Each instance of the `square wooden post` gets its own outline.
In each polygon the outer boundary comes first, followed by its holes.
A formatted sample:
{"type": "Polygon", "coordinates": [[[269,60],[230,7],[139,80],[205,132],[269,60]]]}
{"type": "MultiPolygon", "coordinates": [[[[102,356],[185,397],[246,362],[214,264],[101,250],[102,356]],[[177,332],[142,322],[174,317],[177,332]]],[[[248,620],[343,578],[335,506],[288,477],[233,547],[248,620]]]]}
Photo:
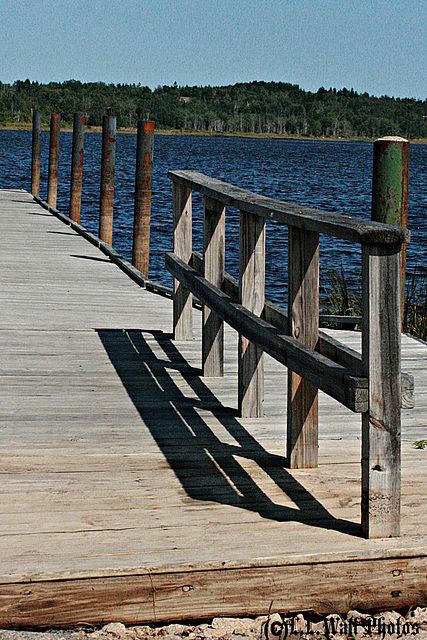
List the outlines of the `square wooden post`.
{"type": "MultiPolygon", "coordinates": [[[[191,189],[175,182],[173,184],[173,217],[174,239],[174,253],[185,262],[189,264],[192,252],[192,194],[191,189]]],[[[173,316],[173,331],[175,340],[193,340],[192,323],[192,294],[174,278],[173,316]]]]}
{"type": "MultiPolygon", "coordinates": [[[[239,296],[242,305],[258,316],[262,315],[265,302],[265,219],[241,210],[240,215],[239,296]]],[[[263,362],[263,351],[244,337],[239,335],[238,382],[238,408],[240,417],[261,417],[263,413],[264,381],[263,362]]]]}
{"type": "MultiPolygon", "coordinates": [[[[206,196],[204,200],[204,277],[217,288],[221,289],[224,280],[225,264],[225,206],[220,202],[206,196]]],[[[203,375],[209,377],[223,377],[224,345],[224,322],[204,304],[203,309],[202,358],[203,375]]]]}
{"type": "Polygon", "coordinates": [[[391,537],[400,535],[400,485],[401,463],[401,352],[400,310],[401,300],[401,245],[362,245],[362,357],[364,372],[369,381],[369,409],[362,417],[362,529],[365,536],[371,538],[391,537]]]}
{"type": "MultiPolygon", "coordinates": [[[[319,300],[319,233],[289,227],[288,269],[288,311],[289,335],[312,349],[316,349],[318,342],[319,300]]],[[[287,451],[288,461],[291,468],[309,468],[318,466],[318,389],[289,369],[288,375],[287,436],[287,451]]]]}

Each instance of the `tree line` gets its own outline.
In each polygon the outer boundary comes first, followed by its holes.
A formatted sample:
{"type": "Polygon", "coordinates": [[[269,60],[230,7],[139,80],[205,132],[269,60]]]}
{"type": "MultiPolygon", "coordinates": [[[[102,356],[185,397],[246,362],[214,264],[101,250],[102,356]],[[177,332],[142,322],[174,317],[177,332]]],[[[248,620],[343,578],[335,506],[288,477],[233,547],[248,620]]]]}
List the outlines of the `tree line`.
{"type": "Polygon", "coordinates": [[[71,125],[74,111],[85,112],[87,126],[100,126],[107,106],[117,117],[118,127],[135,127],[139,119],[148,118],[154,120],[158,129],[218,133],[243,133],[317,137],[358,137],[375,138],[385,135],[398,135],[408,138],[427,138],[427,101],[411,98],[377,97],[347,89],[326,89],[322,87],[316,92],[305,91],[297,85],[279,82],[251,82],[219,87],[205,86],[160,86],[154,89],[138,84],[126,84],[84,83],[74,80],[57,83],[42,84],[28,80],[8,84],[0,83],[0,124],[30,123],[33,109],[41,111],[47,125],[50,113],[60,112],[64,123],[71,125]]]}

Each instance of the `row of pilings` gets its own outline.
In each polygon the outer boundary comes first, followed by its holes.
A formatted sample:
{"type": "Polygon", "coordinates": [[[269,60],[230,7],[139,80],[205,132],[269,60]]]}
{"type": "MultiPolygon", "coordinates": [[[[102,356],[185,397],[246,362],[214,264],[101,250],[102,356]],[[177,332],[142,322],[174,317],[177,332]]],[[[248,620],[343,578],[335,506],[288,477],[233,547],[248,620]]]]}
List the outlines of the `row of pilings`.
{"type": "MultiPolygon", "coordinates": [[[[371,219],[379,222],[407,227],[408,211],[408,190],[410,145],[406,139],[392,136],[375,140],[373,148],[373,175],[371,219]]],[[[148,278],[153,165],[154,123],[149,120],[138,121],[137,134],[132,264],[148,278]]],[[[116,118],[108,108],[102,126],[101,178],[99,216],[99,238],[112,246],[113,230],[114,179],[115,168],[116,118]]],[[[80,223],[85,117],[82,113],[74,113],[71,177],[70,206],[69,215],[72,220],[80,223]]],[[[61,118],[59,114],[52,114],[50,124],[49,160],[47,197],[47,203],[56,208],[57,195],[60,133],[61,118]]],[[[40,184],[41,120],[41,112],[33,111],[32,168],[31,189],[32,194],[39,196],[40,184]]],[[[404,307],[405,278],[406,268],[406,248],[402,255],[402,316],[404,307]]]]}
{"type": "MultiPolygon", "coordinates": [[[[138,121],[136,159],[132,264],[148,278],[153,165],[154,123],[150,121],[138,121]]],[[[111,110],[107,110],[107,114],[103,118],[102,131],[101,176],[99,211],[99,238],[112,246],[113,234],[113,218],[116,136],[117,132],[116,117],[111,114],[111,110]]],[[[73,132],[69,215],[71,220],[80,223],[84,148],[85,114],[75,112],[73,122],[73,132]]],[[[47,193],[47,203],[56,209],[57,199],[61,118],[60,114],[51,114],[50,123],[49,155],[47,193]]],[[[41,132],[42,114],[38,111],[33,111],[31,190],[32,195],[40,196],[41,132]]]]}

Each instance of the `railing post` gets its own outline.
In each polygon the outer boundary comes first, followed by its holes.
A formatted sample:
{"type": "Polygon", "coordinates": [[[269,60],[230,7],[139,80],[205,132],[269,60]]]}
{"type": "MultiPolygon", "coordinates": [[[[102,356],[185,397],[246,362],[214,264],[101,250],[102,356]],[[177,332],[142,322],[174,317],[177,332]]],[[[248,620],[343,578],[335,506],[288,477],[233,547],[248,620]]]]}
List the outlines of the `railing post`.
{"type": "MultiPolygon", "coordinates": [[[[204,202],[204,277],[218,289],[222,288],[225,270],[225,205],[205,195],[204,202]]],[[[223,377],[224,345],[224,322],[206,306],[203,306],[202,362],[204,377],[223,377]]]]}
{"type": "Polygon", "coordinates": [[[112,245],[113,231],[114,182],[115,166],[116,125],[116,117],[110,114],[103,116],[102,139],[101,174],[100,205],[99,234],[100,239],[110,245],[112,245]]]}
{"type": "MultiPolygon", "coordinates": [[[[191,189],[185,186],[173,182],[173,216],[174,238],[174,253],[181,259],[189,265],[192,253],[192,196],[191,189]]],[[[173,331],[175,340],[193,340],[192,325],[192,295],[188,290],[180,284],[178,280],[174,279],[173,316],[173,331]]]]}
{"type": "Polygon", "coordinates": [[[396,536],[400,535],[400,495],[401,375],[400,370],[401,340],[400,321],[401,245],[362,245],[362,358],[364,374],[369,379],[369,409],[362,417],[362,531],[366,537],[373,538],[396,536]]]}
{"type": "Polygon", "coordinates": [[[49,160],[47,195],[47,201],[52,207],[56,208],[57,198],[58,177],[59,163],[60,130],[61,122],[61,118],[60,114],[51,114],[50,129],[49,160]]]}
{"type": "Polygon", "coordinates": [[[137,144],[135,190],[134,219],[132,262],[135,267],[148,277],[149,265],[150,228],[153,164],[154,123],[149,121],[139,121],[137,132],[137,144]]]}
{"type": "Polygon", "coordinates": [[[84,135],[85,115],[82,113],[74,113],[73,124],[73,135],[72,156],[71,175],[70,198],[70,210],[69,214],[71,219],[76,222],[80,223],[82,185],[83,160],[84,142],[84,135]]]}
{"type": "Polygon", "coordinates": [[[32,141],[32,161],[31,184],[31,194],[39,196],[40,194],[40,168],[41,146],[41,113],[38,111],[33,111],[33,118],[32,141]]]}
{"type": "MultiPolygon", "coordinates": [[[[371,220],[407,228],[408,212],[408,193],[410,144],[408,140],[397,136],[386,136],[375,141],[373,147],[373,174],[371,220]]],[[[402,315],[403,319],[405,293],[406,265],[406,245],[402,245],[402,252],[401,277],[402,315]]]]}
{"type": "MultiPolygon", "coordinates": [[[[289,335],[310,348],[316,349],[318,344],[319,290],[319,233],[289,227],[288,263],[288,311],[289,335]]],[[[288,374],[287,434],[287,452],[289,467],[294,468],[310,468],[318,466],[318,391],[316,387],[289,369],[288,374]]]]}
{"type": "MultiPolygon", "coordinates": [[[[255,314],[261,316],[264,310],[265,298],[265,219],[245,211],[240,211],[239,294],[241,304],[255,314]]],[[[238,383],[238,408],[240,417],[261,417],[263,413],[264,381],[263,362],[263,351],[243,336],[239,334],[238,383]]]]}

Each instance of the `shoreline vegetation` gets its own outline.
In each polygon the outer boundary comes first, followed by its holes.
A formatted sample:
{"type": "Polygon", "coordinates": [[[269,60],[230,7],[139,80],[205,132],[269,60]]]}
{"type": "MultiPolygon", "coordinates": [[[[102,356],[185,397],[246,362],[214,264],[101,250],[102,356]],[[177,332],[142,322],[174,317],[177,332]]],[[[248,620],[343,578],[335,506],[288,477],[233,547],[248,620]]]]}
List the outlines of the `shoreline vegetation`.
{"type": "MultiPolygon", "coordinates": [[[[373,142],[377,139],[376,137],[356,136],[342,137],[344,136],[308,136],[293,134],[283,134],[239,132],[223,132],[221,133],[209,131],[166,129],[159,129],[155,128],[155,135],[164,135],[175,136],[173,135],[230,138],[264,139],[269,140],[300,140],[305,141],[342,142],[373,142]]],[[[32,124],[29,122],[18,123],[14,122],[0,123],[0,130],[7,131],[32,131],[32,124]]],[[[116,133],[136,135],[137,131],[137,127],[118,127],[116,133]]],[[[89,126],[85,125],[85,133],[102,133],[102,126],[89,126]]],[[[410,144],[427,144],[427,137],[419,138],[410,139],[410,144]]],[[[72,133],[73,127],[66,123],[61,125],[61,132],[67,132],[72,133]]],[[[50,128],[45,123],[42,127],[42,131],[49,132],[50,128]]]]}
{"type": "Polygon", "coordinates": [[[266,82],[256,81],[224,86],[160,86],[154,89],[138,84],[106,84],[101,82],[85,83],[74,80],[56,83],[43,84],[26,79],[9,84],[0,83],[0,127],[31,127],[33,109],[42,112],[42,124],[48,128],[51,113],[60,113],[64,130],[72,125],[74,112],[84,112],[88,131],[98,131],[107,108],[116,116],[118,131],[134,133],[138,120],[146,119],[154,121],[158,133],[197,135],[320,140],[372,140],[387,135],[401,136],[411,140],[427,140],[427,99],[378,97],[348,89],[319,88],[316,92],[305,91],[297,85],[283,82],[266,82]]]}
{"type": "MultiPolygon", "coordinates": [[[[331,270],[325,273],[325,281],[320,290],[320,297],[321,313],[334,316],[362,316],[362,308],[361,291],[350,287],[342,264],[340,270],[331,270]]],[[[406,280],[404,310],[402,322],[402,332],[413,336],[427,343],[427,274],[416,271],[406,273],[406,280]]],[[[332,322],[330,326],[336,326],[332,322]]]]}

